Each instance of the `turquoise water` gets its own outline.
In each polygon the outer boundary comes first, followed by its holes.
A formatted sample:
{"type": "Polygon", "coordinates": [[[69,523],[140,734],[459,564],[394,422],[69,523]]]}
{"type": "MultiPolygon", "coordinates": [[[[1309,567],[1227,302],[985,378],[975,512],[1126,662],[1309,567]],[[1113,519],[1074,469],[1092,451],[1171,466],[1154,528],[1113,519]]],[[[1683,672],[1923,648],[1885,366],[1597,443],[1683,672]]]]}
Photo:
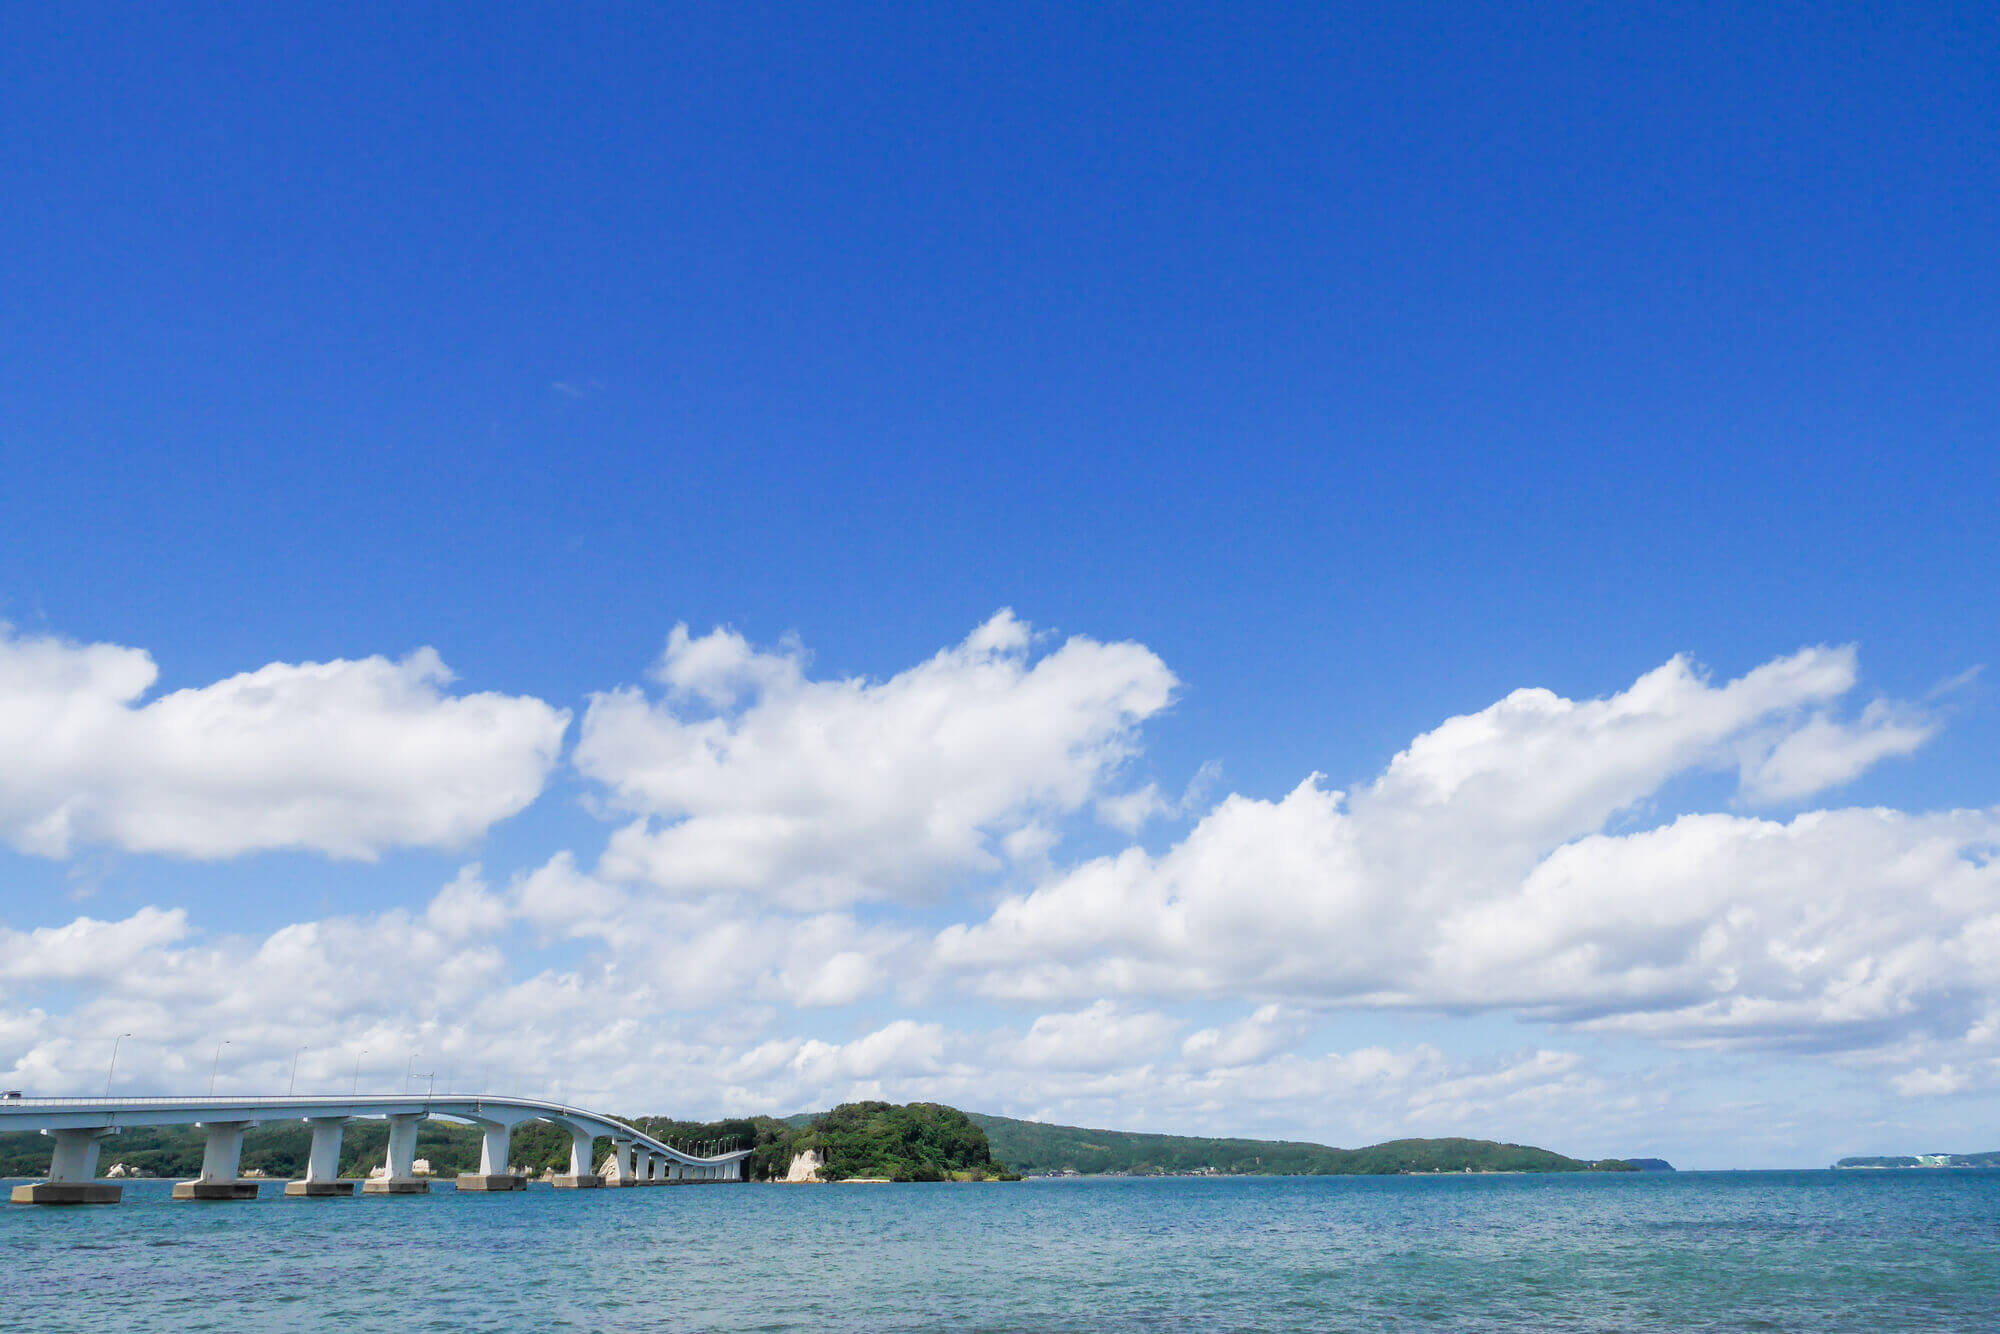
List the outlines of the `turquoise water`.
{"type": "Polygon", "coordinates": [[[132,1184],[118,1207],[0,1208],[0,1327],[32,1331],[781,1330],[893,1331],[1570,1330],[2000,1330],[2000,1171],[1407,1178],[1077,1180],[1013,1184],[813,1187],[720,1186],[462,1196],[444,1187],[427,1197],[285,1200],[273,1182],[256,1203],[174,1204],[163,1181],[132,1184]]]}

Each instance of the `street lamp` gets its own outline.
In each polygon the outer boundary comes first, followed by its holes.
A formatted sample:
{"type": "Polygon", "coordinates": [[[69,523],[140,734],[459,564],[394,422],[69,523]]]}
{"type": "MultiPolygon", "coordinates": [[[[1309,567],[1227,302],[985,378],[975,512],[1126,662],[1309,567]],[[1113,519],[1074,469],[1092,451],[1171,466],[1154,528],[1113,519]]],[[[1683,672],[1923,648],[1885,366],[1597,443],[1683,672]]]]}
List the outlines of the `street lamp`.
{"type": "Polygon", "coordinates": [[[107,1073],[107,1080],[104,1097],[109,1098],[112,1086],[112,1079],[115,1072],[115,1063],[119,1045],[124,1037],[133,1035],[125,1032],[114,1039],[114,1045],[107,1073]]]}
{"type": "Polygon", "coordinates": [[[302,1045],[295,1053],[294,1062],[291,1074],[291,1080],[288,1086],[288,1097],[292,1096],[295,1090],[297,1069],[300,1057],[304,1050],[310,1049],[306,1045],[302,1045]]]}
{"type": "Polygon", "coordinates": [[[208,1092],[209,1096],[213,1097],[220,1057],[223,1046],[232,1045],[232,1041],[226,1039],[218,1042],[211,1072],[211,1079],[208,1092]]]}
{"type": "Polygon", "coordinates": [[[362,1058],[368,1053],[368,1049],[363,1049],[357,1056],[354,1071],[352,1095],[358,1096],[358,1078],[362,1058]]]}

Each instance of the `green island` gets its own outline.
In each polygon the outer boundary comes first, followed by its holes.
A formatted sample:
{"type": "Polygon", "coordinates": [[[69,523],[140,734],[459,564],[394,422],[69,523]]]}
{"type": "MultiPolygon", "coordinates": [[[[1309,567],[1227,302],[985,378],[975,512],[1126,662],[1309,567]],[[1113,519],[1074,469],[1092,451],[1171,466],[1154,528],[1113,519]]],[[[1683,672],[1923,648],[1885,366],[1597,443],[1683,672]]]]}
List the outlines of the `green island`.
{"type": "MultiPolygon", "coordinates": [[[[699,1123],[664,1117],[622,1118],[651,1136],[698,1155],[749,1147],[746,1171],[751,1180],[785,1180],[795,1172],[821,1181],[878,1180],[902,1182],[1003,1181],[1029,1176],[1359,1175],[1637,1171],[1640,1167],[1624,1159],[1580,1160],[1531,1146],[1464,1138],[1402,1139],[1362,1148],[1342,1149],[1310,1142],[1176,1136],[1072,1127],[973,1113],[934,1103],[894,1104],[870,1101],[785,1118],[754,1116],[699,1123]]],[[[107,1144],[102,1161],[145,1177],[189,1178],[200,1171],[204,1136],[194,1127],[134,1127],[107,1144]]],[[[311,1142],[305,1124],[289,1122],[256,1127],[245,1136],[241,1164],[244,1173],[289,1179],[303,1174],[311,1142]]],[[[421,1127],[416,1152],[440,1178],[477,1169],[481,1134],[473,1127],[429,1120],[421,1127]]],[[[512,1141],[513,1164],[531,1173],[566,1171],[570,1150],[569,1133],[544,1121],[517,1126],[512,1141]]],[[[342,1144],[341,1175],[362,1177],[383,1158],[387,1128],[379,1121],[352,1122],[342,1144]]],[[[48,1140],[34,1133],[0,1134],[0,1177],[34,1177],[48,1170],[48,1140]]],[[[1842,1166],[1917,1166],[1917,1160],[1843,1160],[1842,1166]]],[[[610,1141],[600,1140],[593,1161],[609,1155],[610,1141]]]]}

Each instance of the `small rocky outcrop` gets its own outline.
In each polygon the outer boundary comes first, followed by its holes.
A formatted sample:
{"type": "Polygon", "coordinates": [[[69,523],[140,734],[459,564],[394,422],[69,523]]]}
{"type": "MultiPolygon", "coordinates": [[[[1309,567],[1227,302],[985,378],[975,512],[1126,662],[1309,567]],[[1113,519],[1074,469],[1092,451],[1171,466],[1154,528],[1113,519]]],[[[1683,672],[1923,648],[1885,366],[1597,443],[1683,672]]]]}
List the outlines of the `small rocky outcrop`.
{"type": "Polygon", "coordinates": [[[819,1171],[825,1164],[826,1160],[817,1149],[807,1149],[795,1155],[791,1161],[784,1179],[787,1183],[808,1183],[820,1181],[819,1171]]]}

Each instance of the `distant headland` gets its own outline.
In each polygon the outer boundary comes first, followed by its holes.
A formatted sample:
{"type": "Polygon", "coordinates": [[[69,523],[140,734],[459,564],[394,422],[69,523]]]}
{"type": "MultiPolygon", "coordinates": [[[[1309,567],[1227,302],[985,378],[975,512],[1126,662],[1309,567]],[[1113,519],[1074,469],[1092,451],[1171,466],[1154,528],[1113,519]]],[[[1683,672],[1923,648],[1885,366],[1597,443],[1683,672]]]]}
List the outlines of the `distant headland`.
{"type": "Polygon", "coordinates": [[[1641,1170],[1628,1159],[1575,1159],[1540,1147],[1466,1138],[1400,1139],[1362,1148],[1343,1149],[1310,1142],[1176,1136],[1073,1127],[973,1113],[970,1118],[987,1132],[995,1155],[1025,1175],[1221,1176],[1226,1175],[1365,1175],[1625,1171],[1641,1170]]]}
{"type": "Polygon", "coordinates": [[[2000,1167],[2000,1150],[1968,1154],[1936,1153],[1894,1156],[1859,1156],[1842,1158],[1834,1164],[1835,1169],[1968,1168],[1985,1168],[2000,1167]]]}

